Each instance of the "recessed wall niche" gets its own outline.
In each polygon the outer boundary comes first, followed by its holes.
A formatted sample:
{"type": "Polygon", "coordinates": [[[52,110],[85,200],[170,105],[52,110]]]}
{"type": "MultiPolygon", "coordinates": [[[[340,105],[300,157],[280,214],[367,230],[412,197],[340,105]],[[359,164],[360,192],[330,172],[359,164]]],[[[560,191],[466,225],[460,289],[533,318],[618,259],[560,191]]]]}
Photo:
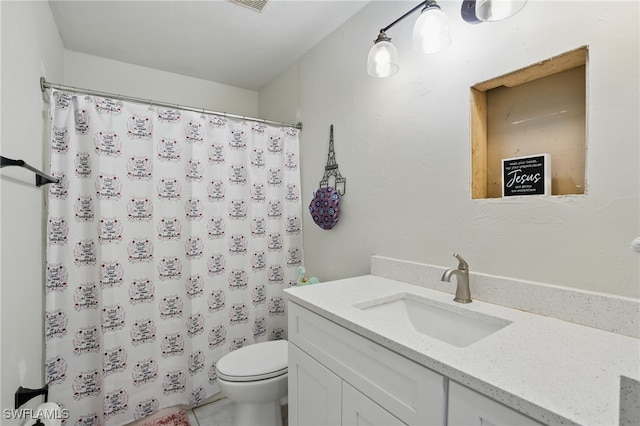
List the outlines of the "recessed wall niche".
{"type": "Polygon", "coordinates": [[[471,89],[471,105],[472,199],[502,197],[502,159],[548,153],[550,157],[552,182],[551,195],[585,194],[586,134],[586,67],[589,48],[585,46],[530,66],[475,85],[471,89]]]}

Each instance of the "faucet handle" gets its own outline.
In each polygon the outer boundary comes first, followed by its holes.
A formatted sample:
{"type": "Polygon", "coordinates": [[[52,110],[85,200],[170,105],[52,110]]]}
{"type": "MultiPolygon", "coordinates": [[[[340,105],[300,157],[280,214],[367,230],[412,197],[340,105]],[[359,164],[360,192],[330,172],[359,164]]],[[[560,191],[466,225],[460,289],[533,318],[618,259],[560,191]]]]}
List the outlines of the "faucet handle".
{"type": "Polygon", "coordinates": [[[453,256],[457,258],[459,262],[458,267],[458,269],[463,270],[468,270],[469,268],[469,266],[465,260],[457,253],[453,253],[453,256]]]}

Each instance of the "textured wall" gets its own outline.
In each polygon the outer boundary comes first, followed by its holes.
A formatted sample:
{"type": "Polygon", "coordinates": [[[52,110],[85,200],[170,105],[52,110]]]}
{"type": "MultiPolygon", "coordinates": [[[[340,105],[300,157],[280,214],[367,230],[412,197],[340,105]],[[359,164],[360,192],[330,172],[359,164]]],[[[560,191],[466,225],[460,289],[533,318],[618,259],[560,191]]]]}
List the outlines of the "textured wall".
{"type": "Polygon", "coordinates": [[[451,252],[461,252],[474,271],[632,297],[639,297],[639,256],[628,248],[640,232],[639,191],[639,31],[637,2],[606,2],[594,7],[592,2],[530,1],[520,13],[504,22],[467,25],[459,16],[460,2],[440,2],[451,21],[452,45],[445,51],[429,56],[412,52],[410,41],[414,18],[409,18],[387,32],[399,50],[401,71],[393,77],[377,80],[366,75],[366,56],[379,29],[409,10],[416,2],[375,1],[370,4],[260,92],[259,113],[267,118],[304,122],[301,143],[303,205],[307,205],[322,176],[328,148],[329,124],[334,124],[337,162],[347,181],[347,195],[343,198],[341,222],[332,231],[323,231],[305,214],[305,261],[308,273],[325,281],[369,272],[369,256],[375,254],[438,265],[456,265],[451,252]],[[584,45],[590,46],[587,73],[587,195],[565,197],[470,200],[469,86],[541,61],[584,45]]]}
{"type": "Polygon", "coordinates": [[[125,63],[91,55],[65,50],[65,59],[64,82],[57,82],[76,87],[85,88],[175,104],[246,116],[255,117],[257,113],[258,92],[168,72],[125,63]]]}
{"type": "MultiPolygon", "coordinates": [[[[0,409],[14,408],[14,394],[19,385],[36,389],[44,385],[43,365],[44,361],[43,333],[44,291],[44,218],[46,207],[43,189],[35,187],[35,175],[23,168],[9,167],[2,169],[0,176],[1,210],[0,353],[0,375],[1,389],[0,409]]],[[[2,116],[1,151],[3,156],[23,160],[37,168],[44,168],[48,157],[44,149],[44,130],[48,125],[47,106],[43,101],[38,78],[61,79],[63,71],[63,47],[47,2],[0,2],[2,38],[2,116]]],[[[3,412],[0,421],[1,425],[22,424],[24,420],[6,419],[3,412]]],[[[36,407],[44,400],[37,397],[23,408],[36,407]]]]}

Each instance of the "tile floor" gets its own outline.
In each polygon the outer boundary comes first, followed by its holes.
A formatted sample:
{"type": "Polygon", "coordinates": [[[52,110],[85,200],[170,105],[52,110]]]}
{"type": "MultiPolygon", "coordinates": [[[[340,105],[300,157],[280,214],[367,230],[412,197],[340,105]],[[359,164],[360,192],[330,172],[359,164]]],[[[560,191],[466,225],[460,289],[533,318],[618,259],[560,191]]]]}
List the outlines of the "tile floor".
{"type": "MultiPolygon", "coordinates": [[[[188,416],[191,426],[229,426],[233,425],[234,417],[234,409],[233,402],[226,398],[221,399],[196,408],[192,410],[187,411],[188,416]]],[[[288,406],[285,404],[282,408],[283,420],[283,426],[288,426],[288,420],[287,411],[288,406]]]]}

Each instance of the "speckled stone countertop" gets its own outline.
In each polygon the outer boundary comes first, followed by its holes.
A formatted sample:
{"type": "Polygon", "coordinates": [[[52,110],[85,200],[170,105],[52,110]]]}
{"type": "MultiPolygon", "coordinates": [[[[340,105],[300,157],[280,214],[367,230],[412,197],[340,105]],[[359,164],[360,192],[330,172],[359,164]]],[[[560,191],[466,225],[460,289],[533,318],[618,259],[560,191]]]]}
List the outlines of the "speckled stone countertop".
{"type": "Polygon", "coordinates": [[[284,290],[288,300],[304,307],[352,331],[531,417],[545,424],[619,425],[620,375],[640,379],[640,340],[593,328],[479,301],[463,305],[453,302],[450,294],[373,275],[368,275],[284,290]],[[466,347],[456,347],[395,323],[392,318],[385,318],[354,306],[371,301],[391,300],[401,292],[449,305],[454,309],[465,309],[472,315],[488,315],[510,321],[509,325],[481,340],[466,347]]]}

